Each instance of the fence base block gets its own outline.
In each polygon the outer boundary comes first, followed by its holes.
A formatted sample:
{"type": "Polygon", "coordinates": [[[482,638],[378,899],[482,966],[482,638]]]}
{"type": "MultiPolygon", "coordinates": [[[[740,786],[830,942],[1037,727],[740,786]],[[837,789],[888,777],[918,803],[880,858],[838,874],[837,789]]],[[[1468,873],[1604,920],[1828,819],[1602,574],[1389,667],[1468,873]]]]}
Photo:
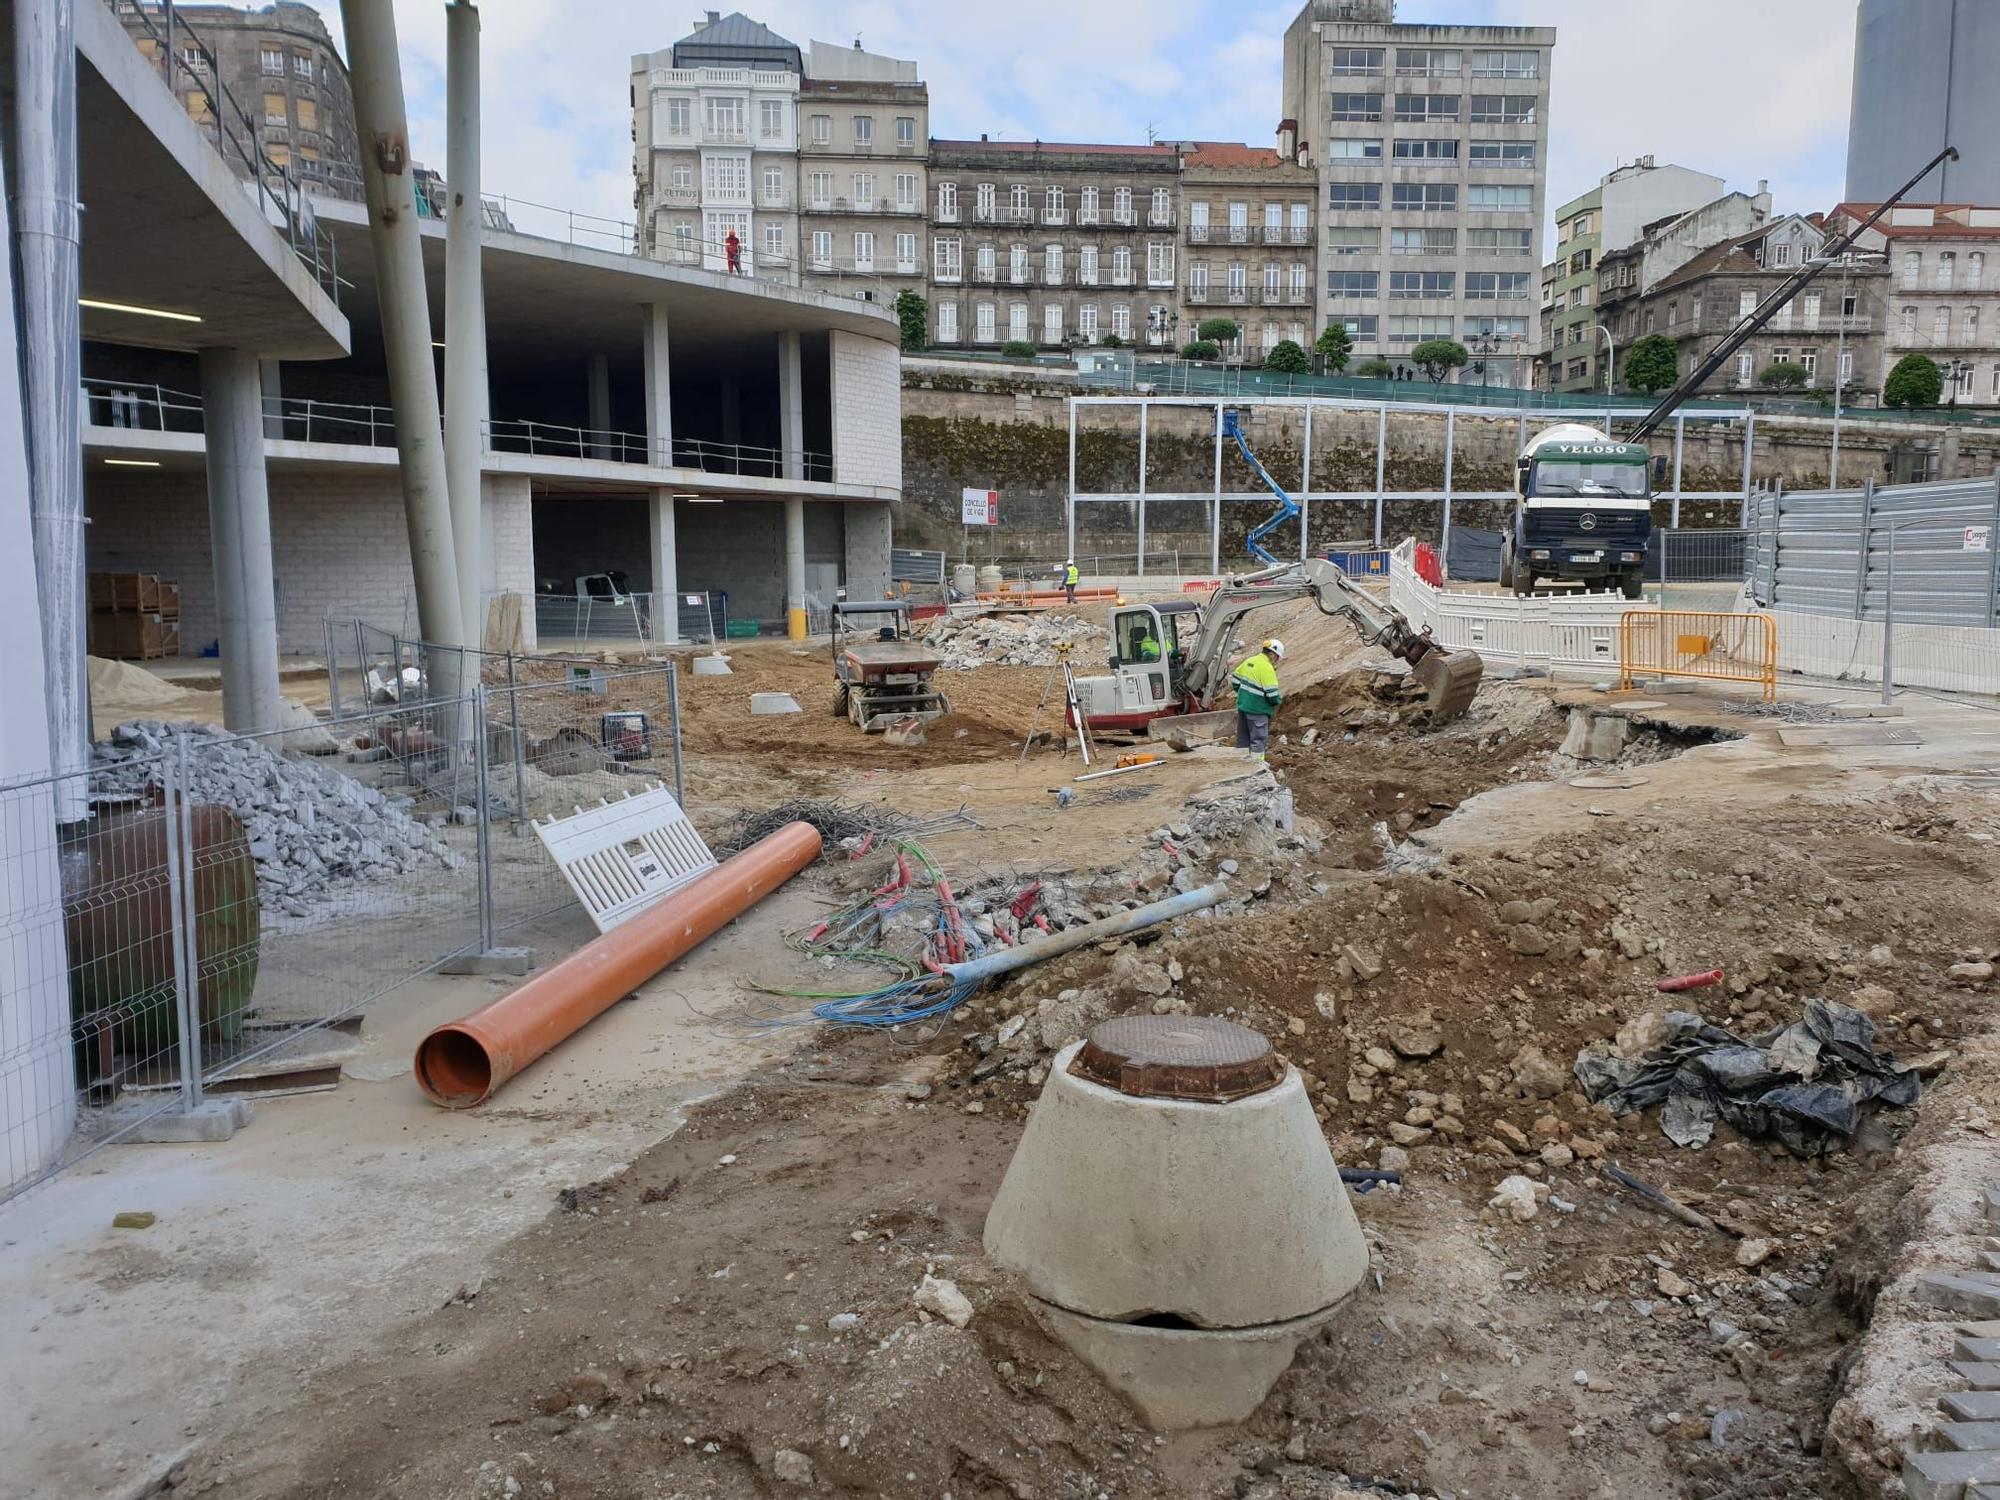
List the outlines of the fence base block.
{"type": "Polygon", "coordinates": [[[525,976],[533,966],[534,949],[522,947],[506,947],[460,954],[446,960],[438,966],[437,972],[450,975],[525,976]]]}
{"type": "Polygon", "coordinates": [[[192,1110],[157,1112],[132,1124],[127,1119],[145,1115],[151,1104],[128,1105],[104,1112],[101,1125],[106,1132],[129,1131],[122,1137],[127,1142],[175,1144],[218,1142],[231,1139],[252,1117],[251,1102],[234,1096],[206,1099],[192,1110]]]}

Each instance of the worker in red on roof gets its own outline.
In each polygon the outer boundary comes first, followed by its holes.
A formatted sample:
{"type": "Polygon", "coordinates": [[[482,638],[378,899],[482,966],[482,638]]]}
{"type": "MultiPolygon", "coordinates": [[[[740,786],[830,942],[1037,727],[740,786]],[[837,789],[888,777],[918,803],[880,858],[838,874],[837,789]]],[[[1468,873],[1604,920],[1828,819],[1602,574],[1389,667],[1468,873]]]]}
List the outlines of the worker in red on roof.
{"type": "Polygon", "coordinates": [[[726,263],[728,271],[732,273],[741,273],[741,244],[737,233],[731,228],[725,240],[726,263]]]}

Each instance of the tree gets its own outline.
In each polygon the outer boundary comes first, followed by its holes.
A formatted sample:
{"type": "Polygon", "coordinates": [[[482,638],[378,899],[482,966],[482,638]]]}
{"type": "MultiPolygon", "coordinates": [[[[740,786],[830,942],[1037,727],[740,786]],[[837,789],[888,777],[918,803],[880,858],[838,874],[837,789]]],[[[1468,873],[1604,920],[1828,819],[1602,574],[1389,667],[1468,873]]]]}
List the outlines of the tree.
{"type": "Polygon", "coordinates": [[[1356,377],[1375,379],[1387,379],[1393,375],[1393,368],[1388,361],[1378,357],[1364,361],[1355,369],[1356,377]]]}
{"type": "Polygon", "coordinates": [[[1196,336],[1198,341],[1212,342],[1220,346],[1226,346],[1235,342],[1241,335],[1241,329],[1237,323],[1227,318],[1216,317],[1202,320],[1197,327],[1196,336]]]}
{"type": "Polygon", "coordinates": [[[1221,352],[1216,342],[1205,340],[1197,340],[1185,344],[1181,347],[1180,354],[1182,358],[1192,360],[1216,360],[1221,352]]]}
{"type": "Polygon", "coordinates": [[[1941,398],[1943,385],[1942,373],[1935,362],[1920,353],[1913,353],[1902,357],[1892,369],[1884,384],[1882,400],[1885,406],[1900,407],[1935,406],[1941,398]]]}
{"type": "Polygon", "coordinates": [[[905,353],[919,353],[926,348],[928,340],[928,306],[925,298],[912,290],[903,290],[895,299],[894,310],[900,324],[901,348],[905,353]]]}
{"type": "Polygon", "coordinates": [[[1327,369],[1335,373],[1344,370],[1352,355],[1352,339],[1344,325],[1337,323],[1328,326],[1317,339],[1314,347],[1317,354],[1321,356],[1327,369]]]}
{"type": "Polygon", "coordinates": [[[1465,346],[1455,341],[1446,339],[1432,339],[1418,343],[1411,351],[1410,358],[1434,384],[1441,383],[1453,369],[1461,368],[1467,363],[1469,356],[1465,346]]]}
{"type": "Polygon", "coordinates": [[[1274,345],[1267,355],[1264,368],[1269,371],[1291,375],[1310,373],[1310,360],[1301,346],[1293,340],[1285,339],[1274,345]]]}
{"type": "Polygon", "coordinates": [[[1009,340],[1002,344],[1000,351],[1003,357],[1011,359],[1032,359],[1037,352],[1034,344],[1024,340],[1009,340]]]}
{"type": "Polygon", "coordinates": [[[1126,340],[1114,332],[1105,335],[1100,341],[1102,347],[1114,349],[1125,347],[1126,340]]]}
{"type": "Polygon", "coordinates": [[[1797,389],[1804,386],[1808,378],[1808,374],[1803,365],[1788,361],[1770,363],[1760,375],[1760,384],[1773,389],[1797,389]]]}
{"type": "Polygon", "coordinates": [[[1650,395],[1672,386],[1677,378],[1677,348],[1673,340],[1664,334],[1647,334],[1632,344],[1627,352],[1623,374],[1625,383],[1631,389],[1650,395]]]}

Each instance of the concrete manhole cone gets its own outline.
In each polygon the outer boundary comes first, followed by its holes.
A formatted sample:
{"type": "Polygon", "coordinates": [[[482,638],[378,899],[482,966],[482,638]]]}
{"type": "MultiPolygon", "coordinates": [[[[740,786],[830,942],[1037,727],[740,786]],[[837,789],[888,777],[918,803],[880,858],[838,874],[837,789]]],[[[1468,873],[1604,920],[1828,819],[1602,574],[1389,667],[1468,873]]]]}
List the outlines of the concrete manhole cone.
{"type": "Polygon", "coordinates": [[[1236,1421],[1259,1402],[1303,1338],[1358,1286],[1368,1264],[1365,1242],[1297,1070],[1278,1062],[1263,1037],[1227,1022],[1148,1016],[1116,1018],[1060,1052],[986,1220],[984,1246],[993,1260],[1017,1273],[1044,1308],[1046,1323],[1158,1427],[1236,1421]]]}

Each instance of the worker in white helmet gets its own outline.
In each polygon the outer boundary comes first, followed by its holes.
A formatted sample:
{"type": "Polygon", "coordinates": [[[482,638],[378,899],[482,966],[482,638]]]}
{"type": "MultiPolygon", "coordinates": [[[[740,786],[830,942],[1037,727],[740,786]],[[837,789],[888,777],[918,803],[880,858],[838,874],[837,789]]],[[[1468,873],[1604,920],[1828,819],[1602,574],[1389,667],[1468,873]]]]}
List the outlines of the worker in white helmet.
{"type": "Polygon", "coordinates": [[[1274,638],[1265,641],[1260,650],[1246,658],[1232,673],[1232,683],[1236,690],[1236,747],[1250,751],[1253,760],[1265,760],[1271,720],[1283,698],[1276,667],[1283,658],[1285,649],[1281,640],[1274,638]]]}
{"type": "Polygon", "coordinates": [[[1062,570],[1062,577],[1067,603],[1074,605],[1076,601],[1076,590],[1080,580],[1080,572],[1074,558],[1065,560],[1062,570]]]}

